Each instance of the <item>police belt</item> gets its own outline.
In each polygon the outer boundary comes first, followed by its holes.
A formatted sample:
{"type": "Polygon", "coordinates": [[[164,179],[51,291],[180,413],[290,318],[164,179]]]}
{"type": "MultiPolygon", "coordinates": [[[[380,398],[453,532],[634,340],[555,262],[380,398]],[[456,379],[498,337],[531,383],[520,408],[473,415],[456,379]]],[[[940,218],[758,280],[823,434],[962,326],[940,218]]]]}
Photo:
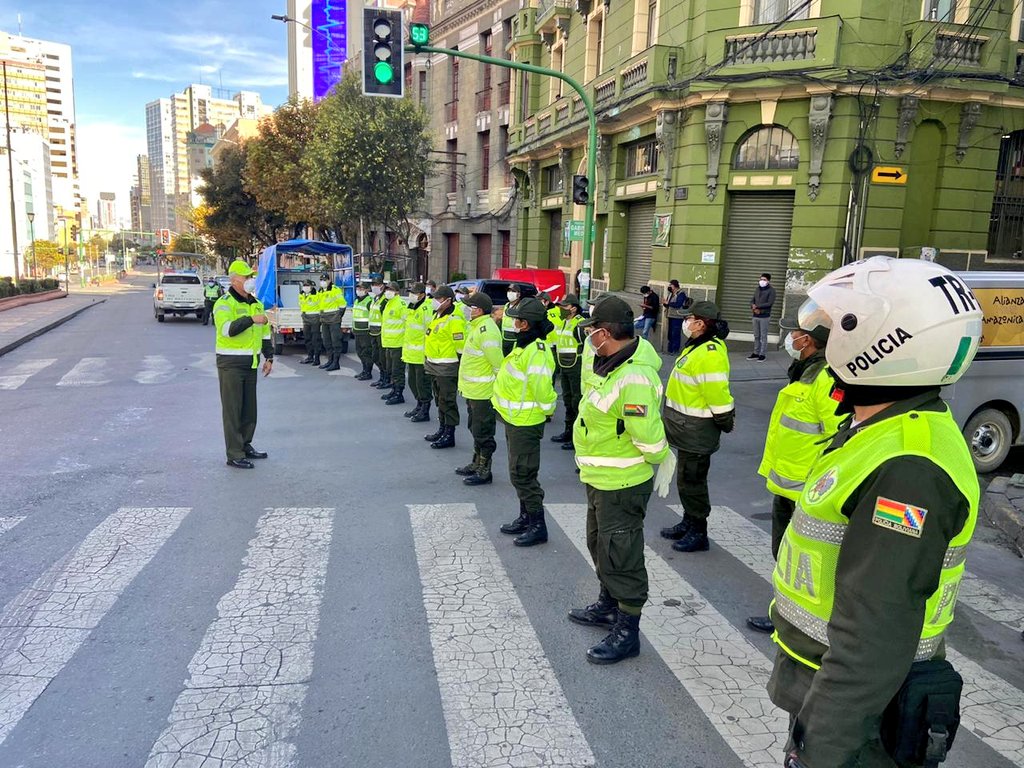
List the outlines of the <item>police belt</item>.
{"type": "Polygon", "coordinates": [[[960,720],[960,702],[963,680],[948,661],[939,658],[913,664],[902,686],[883,714],[880,730],[883,745],[887,753],[900,765],[911,765],[935,768],[946,759],[948,751],[952,746],[960,720]]]}

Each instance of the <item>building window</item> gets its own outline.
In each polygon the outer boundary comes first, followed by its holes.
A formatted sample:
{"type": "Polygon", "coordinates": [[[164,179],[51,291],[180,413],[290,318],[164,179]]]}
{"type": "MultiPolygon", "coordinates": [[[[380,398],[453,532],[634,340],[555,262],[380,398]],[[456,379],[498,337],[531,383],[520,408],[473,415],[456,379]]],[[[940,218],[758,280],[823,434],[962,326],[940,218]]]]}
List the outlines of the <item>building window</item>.
{"type": "Polygon", "coordinates": [[[530,115],[529,97],[530,81],[529,73],[521,70],[519,80],[519,87],[517,97],[517,106],[518,122],[524,122],[530,115]]]}
{"type": "Polygon", "coordinates": [[[479,190],[485,190],[489,189],[489,180],[491,159],[490,146],[490,132],[484,132],[479,134],[480,164],[480,181],[479,190]]]}
{"type": "MultiPolygon", "coordinates": [[[[550,69],[559,72],[564,72],[564,41],[561,40],[552,46],[551,53],[550,69]]],[[[562,97],[563,91],[562,89],[563,81],[557,78],[550,78],[550,101],[552,102],[562,97]]]]}
{"type": "Polygon", "coordinates": [[[925,19],[932,21],[937,21],[954,22],[956,14],[956,0],[926,0],[925,7],[925,19]]]}
{"type": "Polygon", "coordinates": [[[458,171],[459,167],[458,144],[457,140],[450,140],[446,142],[446,159],[445,161],[448,165],[449,174],[448,183],[448,193],[456,193],[458,190],[458,171]]]}
{"type": "Polygon", "coordinates": [[[419,70],[418,75],[418,100],[420,105],[424,107],[427,105],[428,95],[429,90],[428,85],[427,72],[424,70],[419,70]]]}
{"type": "Polygon", "coordinates": [[[513,182],[512,176],[511,167],[508,161],[508,148],[509,140],[508,125],[500,127],[499,141],[500,141],[499,149],[503,173],[503,186],[507,188],[512,186],[513,182]]]}
{"type": "Polygon", "coordinates": [[[459,60],[456,56],[451,58],[450,75],[450,86],[451,100],[457,101],[459,96],[459,60]]]}
{"type": "Polygon", "coordinates": [[[659,151],[657,141],[653,139],[648,139],[626,147],[626,177],[633,177],[649,175],[657,171],[659,160],[659,151]]]}
{"type": "Polygon", "coordinates": [[[996,176],[987,250],[990,257],[1006,259],[1021,259],[1024,252],[1024,131],[1016,131],[1003,136],[1000,147],[996,176]]]}
{"type": "Polygon", "coordinates": [[[755,0],[753,24],[766,24],[779,22],[785,19],[805,19],[809,17],[810,0],[755,0]]]}
{"type": "MultiPolygon", "coordinates": [[[[489,30],[480,35],[480,46],[484,56],[493,57],[493,35],[489,30]]],[[[492,67],[488,63],[483,66],[482,89],[490,89],[492,81],[492,67]]]]}
{"type": "Polygon", "coordinates": [[[793,170],[799,166],[799,147],[796,138],[787,130],[779,126],[765,126],[754,130],[738,143],[732,166],[736,170],[793,170]]]}
{"type": "Polygon", "coordinates": [[[564,192],[564,176],[559,165],[546,166],[543,170],[543,188],[546,193],[555,193],[564,192]]]}
{"type": "Polygon", "coordinates": [[[646,44],[645,48],[654,45],[657,37],[658,19],[658,0],[648,0],[647,5],[646,40],[646,44]]]}

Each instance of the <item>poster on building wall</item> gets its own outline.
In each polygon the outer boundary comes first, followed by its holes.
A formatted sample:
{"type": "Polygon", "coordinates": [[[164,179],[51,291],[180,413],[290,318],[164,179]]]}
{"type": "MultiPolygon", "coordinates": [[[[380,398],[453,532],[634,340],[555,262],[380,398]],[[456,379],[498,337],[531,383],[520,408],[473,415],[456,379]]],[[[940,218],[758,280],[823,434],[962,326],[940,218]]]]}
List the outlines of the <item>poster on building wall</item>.
{"type": "Polygon", "coordinates": [[[313,81],[314,101],[321,101],[341,79],[343,66],[347,55],[347,26],[346,22],[347,0],[313,0],[311,8],[311,26],[315,32],[311,35],[313,66],[313,81]]]}
{"type": "Polygon", "coordinates": [[[668,247],[670,243],[670,231],[672,214],[656,214],[654,218],[653,238],[652,245],[660,247],[668,247]]]}

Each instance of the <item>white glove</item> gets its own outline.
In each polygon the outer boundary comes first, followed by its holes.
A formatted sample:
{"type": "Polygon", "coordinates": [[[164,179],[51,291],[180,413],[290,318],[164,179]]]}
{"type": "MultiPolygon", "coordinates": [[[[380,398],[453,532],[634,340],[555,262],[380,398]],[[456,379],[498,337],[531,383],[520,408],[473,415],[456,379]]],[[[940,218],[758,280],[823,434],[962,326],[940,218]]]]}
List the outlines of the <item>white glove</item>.
{"type": "Polygon", "coordinates": [[[660,464],[655,477],[654,489],[657,495],[661,498],[667,497],[673,480],[675,476],[677,467],[677,458],[673,451],[669,449],[668,454],[663,462],[660,464]]]}

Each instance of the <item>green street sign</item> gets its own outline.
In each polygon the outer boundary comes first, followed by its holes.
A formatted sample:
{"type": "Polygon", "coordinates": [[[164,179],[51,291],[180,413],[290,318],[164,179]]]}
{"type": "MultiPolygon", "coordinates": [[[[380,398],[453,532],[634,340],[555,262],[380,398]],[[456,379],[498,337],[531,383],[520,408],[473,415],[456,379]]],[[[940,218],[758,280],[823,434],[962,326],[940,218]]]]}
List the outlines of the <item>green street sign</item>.
{"type": "Polygon", "coordinates": [[[584,238],[584,221],[580,220],[569,220],[569,230],[568,239],[571,241],[582,241],[584,238]]]}

